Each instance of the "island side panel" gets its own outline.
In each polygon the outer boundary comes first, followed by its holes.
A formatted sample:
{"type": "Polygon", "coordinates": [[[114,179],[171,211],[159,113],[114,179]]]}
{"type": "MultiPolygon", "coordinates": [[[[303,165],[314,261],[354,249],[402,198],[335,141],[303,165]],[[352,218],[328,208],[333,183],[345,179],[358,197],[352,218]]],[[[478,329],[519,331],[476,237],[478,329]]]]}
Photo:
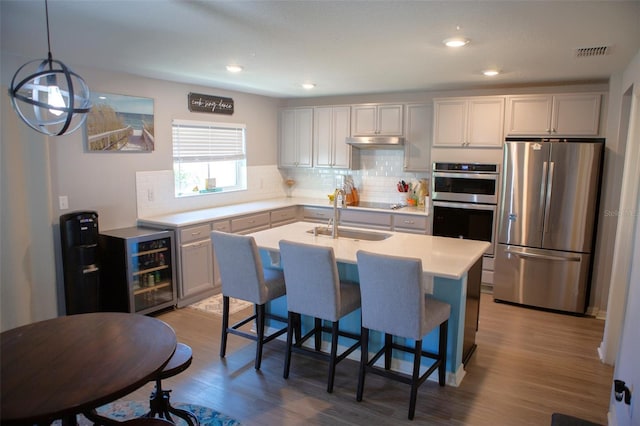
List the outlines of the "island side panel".
{"type": "Polygon", "coordinates": [[[459,279],[454,279],[439,277],[434,277],[433,297],[451,305],[451,310],[448,327],[447,370],[455,375],[459,374],[462,366],[465,316],[465,312],[467,293],[467,273],[459,279]]]}

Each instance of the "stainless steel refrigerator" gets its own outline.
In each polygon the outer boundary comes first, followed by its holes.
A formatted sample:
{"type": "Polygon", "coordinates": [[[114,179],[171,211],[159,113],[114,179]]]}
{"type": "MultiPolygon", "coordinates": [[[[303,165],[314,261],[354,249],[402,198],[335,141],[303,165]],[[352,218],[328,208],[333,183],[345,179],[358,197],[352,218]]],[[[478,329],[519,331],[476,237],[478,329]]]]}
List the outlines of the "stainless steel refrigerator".
{"type": "Polygon", "coordinates": [[[498,223],[498,244],[495,256],[493,299],[544,308],[575,313],[584,313],[586,308],[590,278],[604,140],[600,139],[568,139],[556,140],[524,138],[507,138],[504,148],[503,174],[498,223]]]}

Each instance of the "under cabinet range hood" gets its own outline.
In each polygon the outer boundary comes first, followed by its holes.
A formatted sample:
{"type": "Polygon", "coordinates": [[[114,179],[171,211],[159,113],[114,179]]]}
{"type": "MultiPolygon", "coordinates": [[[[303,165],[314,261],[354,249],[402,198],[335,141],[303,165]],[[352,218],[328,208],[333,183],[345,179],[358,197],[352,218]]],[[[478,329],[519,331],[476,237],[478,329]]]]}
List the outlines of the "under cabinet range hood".
{"type": "Polygon", "coordinates": [[[346,138],[346,143],[356,148],[365,149],[392,149],[403,148],[404,142],[404,138],[400,137],[391,137],[372,136],[368,137],[350,137],[346,138]]]}

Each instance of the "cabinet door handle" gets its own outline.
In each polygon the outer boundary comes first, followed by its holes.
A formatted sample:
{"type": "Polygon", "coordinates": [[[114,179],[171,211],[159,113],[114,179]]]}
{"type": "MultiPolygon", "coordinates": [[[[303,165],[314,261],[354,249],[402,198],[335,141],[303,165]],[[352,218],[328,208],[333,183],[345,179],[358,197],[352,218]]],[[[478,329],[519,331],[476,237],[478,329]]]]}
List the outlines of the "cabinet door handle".
{"type": "Polygon", "coordinates": [[[83,269],[82,272],[84,274],[93,273],[91,272],[96,272],[99,270],[97,266],[94,264],[90,265],[88,267],[83,269]]]}
{"type": "Polygon", "coordinates": [[[403,220],[403,223],[408,224],[413,224],[416,223],[412,220],[403,220]]]}
{"type": "Polygon", "coordinates": [[[197,231],[199,232],[191,232],[191,236],[197,236],[201,234],[201,231],[197,231]]]}
{"type": "Polygon", "coordinates": [[[248,219],[247,222],[251,224],[255,223],[255,220],[251,219],[248,219]]]}

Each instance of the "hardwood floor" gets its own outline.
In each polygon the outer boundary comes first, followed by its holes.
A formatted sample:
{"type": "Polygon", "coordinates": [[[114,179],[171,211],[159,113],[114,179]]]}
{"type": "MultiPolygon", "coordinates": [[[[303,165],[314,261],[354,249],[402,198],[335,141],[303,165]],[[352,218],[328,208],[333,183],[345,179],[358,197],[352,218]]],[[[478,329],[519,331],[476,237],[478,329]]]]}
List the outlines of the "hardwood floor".
{"type": "MultiPolygon", "coordinates": [[[[294,354],[289,380],[283,380],[284,342],[274,341],[265,346],[261,371],[253,369],[255,343],[230,335],[226,359],[219,359],[221,317],[187,308],[164,313],[157,317],[174,327],[179,340],[193,347],[194,357],[192,365],[184,372],[163,382],[165,388],[172,389],[171,400],[175,402],[190,402],[211,407],[249,425],[379,425],[412,424],[449,425],[549,425],[552,413],[559,412],[606,425],[613,368],[600,363],[597,354],[604,326],[604,321],[539,311],[493,302],[491,295],[483,294],[481,299],[480,322],[477,338],[478,348],[466,368],[466,375],[460,387],[439,387],[435,381],[426,381],[419,390],[415,420],[408,421],[409,386],[372,375],[367,376],[363,402],[356,402],[357,362],[346,360],[337,367],[334,394],[325,393],[327,363],[294,354]]],[[[149,384],[124,399],[146,400],[154,385],[149,384]]]]}

